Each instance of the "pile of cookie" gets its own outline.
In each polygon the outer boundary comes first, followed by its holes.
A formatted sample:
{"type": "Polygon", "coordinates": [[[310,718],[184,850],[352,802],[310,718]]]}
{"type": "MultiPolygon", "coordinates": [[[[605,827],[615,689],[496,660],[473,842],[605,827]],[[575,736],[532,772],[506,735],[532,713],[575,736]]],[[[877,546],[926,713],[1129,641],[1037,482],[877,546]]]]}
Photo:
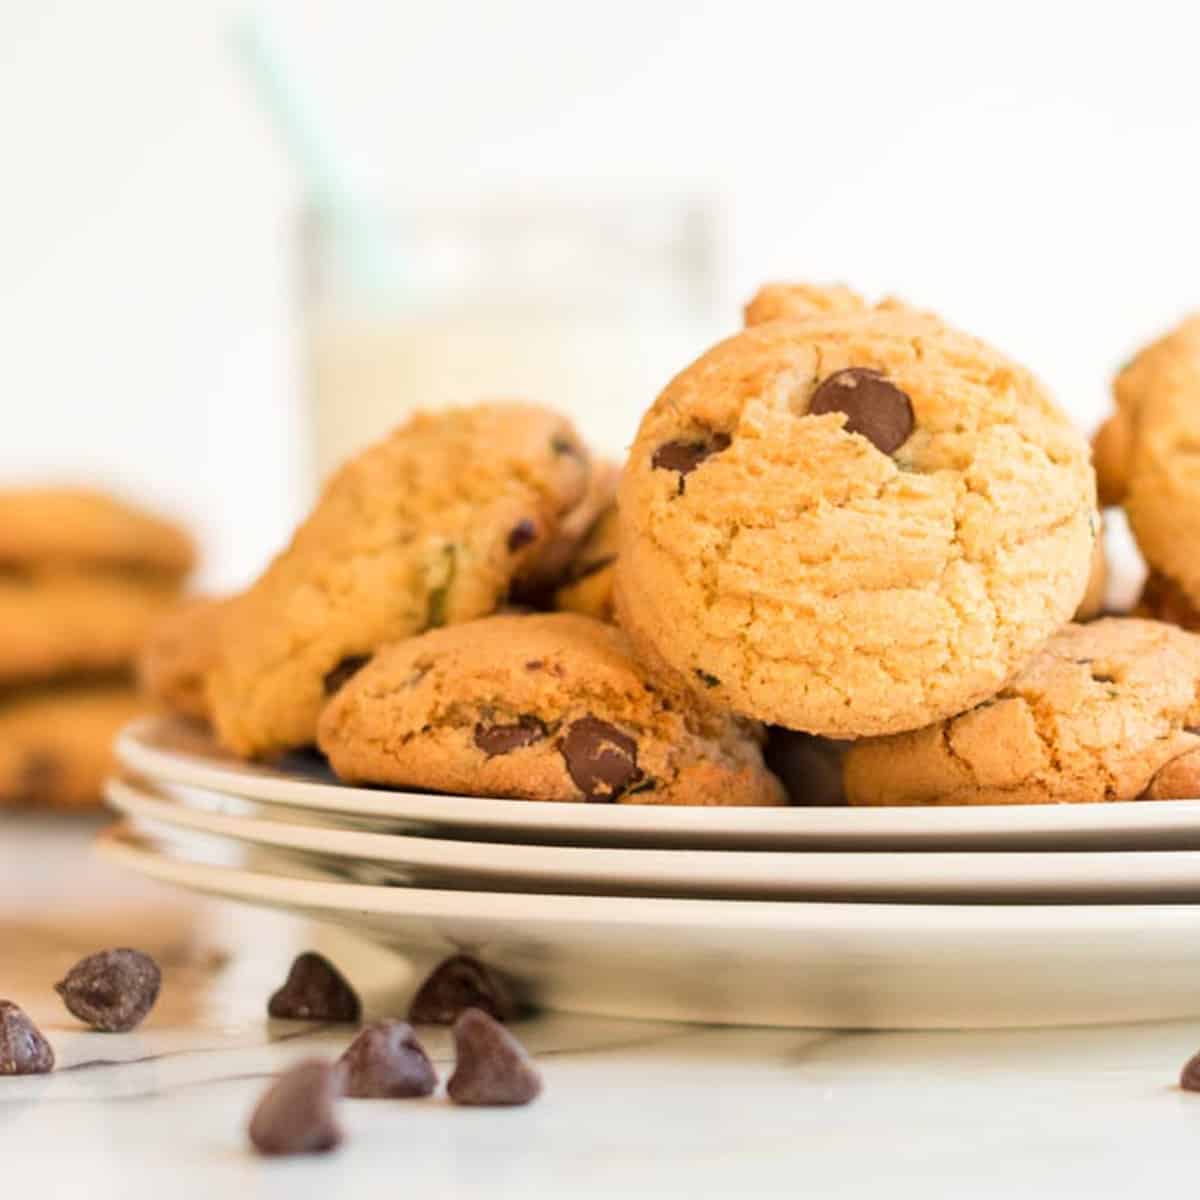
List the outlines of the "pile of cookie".
{"type": "MultiPolygon", "coordinates": [[[[1105,584],[1095,477],[1087,443],[1027,369],[932,314],[891,299],[872,305],[848,289],[772,284],[750,302],[745,327],[677,374],[645,414],[621,473],[594,459],[566,419],[538,407],[501,403],[416,417],[340,469],[290,543],[246,593],[183,613],[143,673],[163,702],[210,721],[225,748],[254,759],[316,744],[345,782],[533,800],[712,805],[800,803],[921,804],[1085,802],[1196,794],[1188,764],[1200,741],[1200,639],[1169,622],[1099,615],[1105,584]]],[[[1194,479],[1187,398],[1200,392],[1200,338],[1194,325],[1141,355],[1118,381],[1119,412],[1100,439],[1105,499],[1124,498],[1156,575],[1145,604],[1171,587],[1200,590],[1200,563],[1162,530],[1194,479]]]]}
{"type": "Polygon", "coordinates": [[[170,523],[95,490],[37,488],[0,490],[0,808],[19,806],[77,808],[99,805],[102,781],[110,769],[110,745],[120,726],[147,708],[132,680],[132,665],[149,629],[175,604],[180,587],[193,562],[193,547],[185,532],[170,523]]]}

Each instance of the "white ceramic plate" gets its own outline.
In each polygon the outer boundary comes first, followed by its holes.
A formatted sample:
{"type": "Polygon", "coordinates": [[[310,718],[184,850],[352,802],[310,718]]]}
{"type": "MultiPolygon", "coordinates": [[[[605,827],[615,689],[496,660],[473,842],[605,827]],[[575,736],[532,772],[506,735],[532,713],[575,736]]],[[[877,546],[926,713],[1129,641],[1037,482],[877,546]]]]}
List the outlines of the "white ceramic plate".
{"type": "Polygon", "coordinates": [[[440,887],[595,894],[654,895],[745,898],[927,901],[932,899],[1000,902],[1141,900],[1156,903],[1168,900],[1200,901],[1200,851],[1082,851],[872,852],[611,848],[475,842],[346,830],[333,819],[307,813],[297,822],[278,808],[267,820],[254,814],[251,802],[195,791],[181,792],[150,784],[113,780],[106,787],[110,806],[152,829],[205,835],[299,853],[359,882],[440,887]]]}
{"type": "Polygon", "coordinates": [[[375,887],[298,877],[280,868],[256,872],[204,862],[120,826],[100,838],[99,851],[106,859],[161,881],[220,896],[335,922],[417,959],[422,969],[453,948],[469,950],[517,976],[546,1007],[638,1018],[837,1028],[935,1028],[1028,1026],[1174,1018],[1200,1013],[1200,905],[1025,906],[849,904],[571,896],[375,887]]]}
{"type": "Polygon", "coordinates": [[[732,846],[788,849],[808,847],[897,848],[1013,847],[1064,848],[1200,847],[1200,800],[1084,805],[865,809],[801,807],[785,808],[676,808],[655,806],[540,803],[351,787],[338,784],[318,759],[294,756],[284,768],[241,762],[222,752],[202,728],[175,718],[153,717],[134,722],[119,737],[116,748],[121,763],[142,777],[250,798],[260,802],[328,812],[370,828],[490,840],[587,845],[732,846]]]}

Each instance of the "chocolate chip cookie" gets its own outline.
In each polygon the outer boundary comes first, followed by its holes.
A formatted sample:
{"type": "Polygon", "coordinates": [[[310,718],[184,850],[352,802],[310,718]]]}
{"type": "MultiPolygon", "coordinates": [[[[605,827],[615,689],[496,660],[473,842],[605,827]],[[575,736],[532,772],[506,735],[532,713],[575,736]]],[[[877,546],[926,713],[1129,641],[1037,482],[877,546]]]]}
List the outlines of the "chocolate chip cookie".
{"type": "Polygon", "coordinates": [[[1096,435],[1093,450],[1101,497],[1108,504],[1123,504],[1141,552],[1154,573],[1173,585],[1194,609],[1200,606],[1200,313],[1188,319],[1169,334],[1142,350],[1118,375],[1114,383],[1115,412],[1096,435]]]}
{"type": "Polygon", "coordinates": [[[589,457],[570,423],[554,412],[519,404],[496,404],[419,415],[346,464],[327,484],[313,512],[255,585],[232,604],[221,627],[217,661],[208,679],[208,699],[217,734],[225,746],[241,755],[263,755],[312,743],[321,705],[379,645],[443,625],[453,625],[495,611],[517,579],[535,574],[540,555],[556,541],[563,520],[585,496],[591,472],[589,457]]]}
{"type": "Polygon", "coordinates": [[[554,606],[557,610],[574,612],[611,623],[614,619],[613,598],[613,583],[619,536],[617,507],[614,503],[600,515],[567,567],[562,581],[554,596],[554,606]]]}
{"type": "Polygon", "coordinates": [[[334,695],[321,717],[318,741],[338,776],[347,782],[382,784],[443,792],[549,801],[691,805],[753,805],[783,803],[781,784],[763,767],[758,731],[714,710],[672,696],[645,680],[618,629],[574,613],[495,617],[427,633],[383,649],[334,695]]]}
{"type": "Polygon", "coordinates": [[[209,714],[206,689],[206,679],[216,660],[221,628],[230,600],[216,597],[192,597],[182,601],[155,624],[137,659],[137,670],[139,686],[144,695],[172,713],[205,721],[209,714]]]}
{"type": "Polygon", "coordinates": [[[139,568],[179,578],[193,565],[194,547],[188,535],[177,526],[101,492],[85,489],[0,489],[0,565],[29,565],[85,568],[139,568]]]}
{"type": "Polygon", "coordinates": [[[1028,666],[990,700],[947,721],[888,738],[852,744],[843,762],[847,799],[853,805],[913,805],[1073,803],[1200,797],[1200,637],[1162,623],[1129,618],[1106,618],[1084,625],[1068,625],[1055,634],[1028,666]]]}
{"type": "Polygon", "coordinates": [[[0,685],[46,680],[74,673],[107,673],[126,670],[155,622],[175,603],[176,584],[157,573],[106,570],[88,574],[76,569],[42,569],[0,568],[0,685]]]}
{"type": "Polygon", "coordinates": [[[146,711],[146,706],[130,685],[120,682],[107,683],[71,684],[8,695],[0,703],[0,808],[20,806],[67,808],[91,807],[100,805],[102,783],[112,768],[111,745],[116,734],[125,723],[146,711]]]}
{"type": "Polygon", "coordinates": [[[997,691],[1074,612],[1084,593],[1097,529],[1094,480],[1086,444],[1032,376],[989,346],[911,308],[888,305],[756,325],[716,346],[671,382],[644,418],[621,482],[616,602],[619,619],[646,664],[666,664],[674,683],[745,716],[816,734],[848,739],[915,728],[963,710],[997,691]]]}

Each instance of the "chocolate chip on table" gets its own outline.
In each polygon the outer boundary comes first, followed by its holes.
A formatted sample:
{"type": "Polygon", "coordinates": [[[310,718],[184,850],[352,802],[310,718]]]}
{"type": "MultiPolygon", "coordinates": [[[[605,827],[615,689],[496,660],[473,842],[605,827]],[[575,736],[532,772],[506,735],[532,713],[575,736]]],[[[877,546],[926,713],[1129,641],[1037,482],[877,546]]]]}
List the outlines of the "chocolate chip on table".
{"type": "Polygon", "coordinates": [[[909,396],[886,379],[881,371],[867,368],[850,368],[833,373],[817,386],[810,403],[809,412],[814,415],[840,411],[846,415],[845,430],[868,438],[882,453],[890,454],[906,441],[914,430],[914,417],[909,396]]]}
{"type": "Polygon", "coordinates": [[[410,1005],[409,1020],[416,1024],[452,1025],[467,1008],[481,1009],[497,1020],[510,1021],[516,1014],[516,1006],[504,981],[484,964],[472,956],[458,953],[439,964],[421,986],[410,1005]]]}
{"type": "Polygon", "coordinates": [[[572,723],[559,747],[568,772],[587,800],[592,801],[614,802],[644,776],[637,766],[637,742],[618,728],[596,717],[587,716],[572,723]]]}
{"type": "Polygon", "coordinates": [[[326,1152],[338,1147],[344,1136],[335,1116],[335,1104],[341,1089],[341,1072],[332,1062],[314,1059],[299,1064],[281,1075],[268,1089],[255,1109],[249,1125],[249,1138],[256,1150],[263,1155],[280,1156],[326,1152]]]}
{"type": "Polygon", "coordinates": [[[53,1070],[55,1060],[53,1050],[44,1036],[20,1007],[6,1000],[0,1000],[0,1076],[15,1076],[45,1074],[53,1070]]]}
{"type": "Polygon", "coordinates": [[[684,493],[686,476],[710,456],[725,450],[732,444],[728,434],[717,433],[704,440],[673,440],[658,447],[652,457],[651,464],[653,468],[679,472],[679,494],[684,493]]]}
{"type": "Polygon", "coordinates": [[[537,530],[535,523],[528,517],[518,522],[509,533],[507,540],[507,549],[513,554],[536,540],[537,530]]]}
{"type": "Polygon", "coordinates": [[[489,757],[508,754],[515,750],[535,743],[545,738],[547,731],[543,722],[531,715],[521,715],[516,722],[505,724],[491,724],[477,723],[474,729],[474,744],[489,757]]]}
{"type": "Polygon", "coordinates": [[[1200,1091],[1200,1053],[1197,1053],[1187,1061],[1181,1072],[1179,1086],[1185,1091],[1200,1091]]]}
{"type": "Polygon", "coordinates": [[[370,655],[353,655],[343,659],[323,677],[323,688],[325,696],[332,696],[370,661],[370,655]]]}
{"type": "Polygon", "coordinates": [[[126,1032],[138,1026],[148,1014],[157,1000],[161,985],[161,971],[153,959],[140,951],[127,948],[116,948],[95,953],[78,962],[55,987],[68,1010],[80,1020],[101,1032],[126,1032]]]}
{"type": "Polygon", "coordinates": [[[284,985],[271,997],[268,1007],[269,1015],[273,1018],[353,1023],[360,1019],[361,1005],[359,998],[345,978],[331,962],[319,954],[307,952],[296,957],[284,985]]]}
{"type": "Polygon", "coordinates": [[[511,1106],[528,1104],[542,1092],[542,1080],[535,1065],[519,1042],[502,1026],[480,1009],[472,1008],[463,1013],[454,1026],[453,1034],[456,1052],[456,1067],[447,1084],[447,1095],[455,1104],[475,1106],[511,1106]]]}
{"type": "Polygon", "coordinates": [[[339,1061],[343,1095],[358,1099],[425,1097],[432,1094],[437,1087],[437,1074],[428,1056],[407,1023],[393,1020],[375,1023],[363,1029],[339,1061]]]}

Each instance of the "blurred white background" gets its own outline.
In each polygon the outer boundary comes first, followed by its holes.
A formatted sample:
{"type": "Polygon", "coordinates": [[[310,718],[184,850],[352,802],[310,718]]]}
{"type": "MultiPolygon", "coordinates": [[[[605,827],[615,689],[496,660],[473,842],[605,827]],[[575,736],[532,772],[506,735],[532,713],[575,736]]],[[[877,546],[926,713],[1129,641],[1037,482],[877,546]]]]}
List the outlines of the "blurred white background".
{"type": "MultiPolygon", "coordinates": [[[[466,0],[453,4],[296,1],[265,6],[344,151],[360,174],[406,195],[611,179],[713,188],[721,197],[728,243],[721,301],[731,328],[741,301],[766,277],[844,280],[872,294],[895,290],[1000,345],[1042,373],[1079,421],[1091,427],[1104,409],[1109,373],[1131,348],[1200,302],[1200,125],[1194,8],[1180,4],[781,3],[614,0],[592,7],[547,0],[466,0]]],[[[221,0],[0,1],[0,126],[3,130],[0,283],[3,418],[0,475],[9,478],[84,476],[117,483],[194,521],[208,548],[207,583],[242,582],[286,535],[307,493],[307,452],[296,319],[294,241],[302,185],[229,53],[226,31],[241,6],[221,0]]]]}

